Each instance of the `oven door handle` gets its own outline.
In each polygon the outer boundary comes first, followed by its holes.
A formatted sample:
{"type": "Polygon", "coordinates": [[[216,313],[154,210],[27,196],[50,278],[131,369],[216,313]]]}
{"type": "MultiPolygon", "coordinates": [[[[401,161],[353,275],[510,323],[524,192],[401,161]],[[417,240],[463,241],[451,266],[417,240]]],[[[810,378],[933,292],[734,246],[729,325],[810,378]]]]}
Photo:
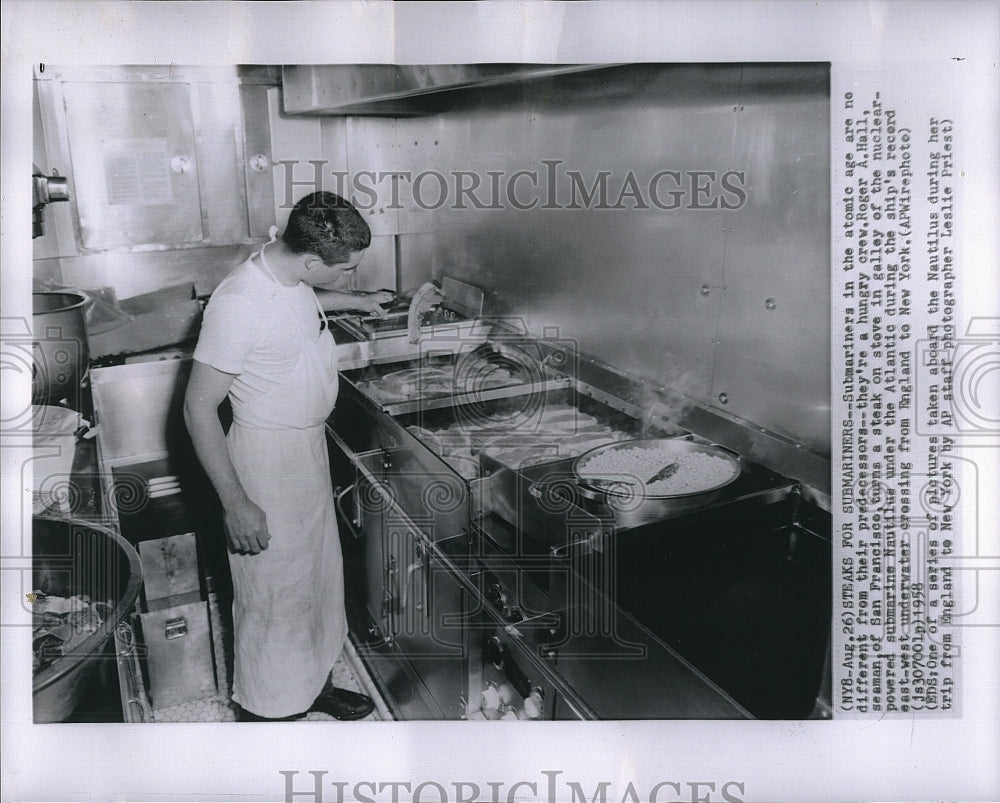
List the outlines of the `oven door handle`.
{"type": "MultiPolygon", "coordinates": [[[[415,546],[416,556],[416,560],[407,566],[402,582],[403,587],[400,596],[400,613],[405,611],[408,604],[414,573],[420,571],[426,582],[426,575],[424,571],[425,560],[423,548],[419,542],[415,546]]],[[[418,604],[418,610],[423,606],[418,604]]]]}
{"type": "Polygon", "coordinates": [[[349,494],[353,493],[356,489],[358,482],[353,482],[338,492],[335,497],[335,505],[337,512],[347,528],[355,539],[359,540],[364,537],[362,528],[361,509],[355,498],[354,511],[354,516],[349,516],[344,508],[343,499],[349,494]]]}
{"type": "Polygon", "coordinates": [[[572,550],[580,549],[582,554],[590,554],[604,551],[604,538],[605,532],[601,530],[596,530],[587,533],[585,537],[559,545],[550,547],[550,555],[554,558],[562,558],[568,556],[572,550]]]}
{"type": "Polygon", "coordinates": [[[373,450],[369,452],[355,453],[346,444],[343,439],[328,427],[327,432],[328,436],[343,452],[355,467],[359,475],[358,484],[362,481],[367,481],[375,492],[406,530],[414,536],[417,542],[426,547],[430,542],[427,536],[413,521],[407,512],[401,507],[394,494],[364,464],[365,459],[377,455],[385,455],[384,450],[373,450]]]}

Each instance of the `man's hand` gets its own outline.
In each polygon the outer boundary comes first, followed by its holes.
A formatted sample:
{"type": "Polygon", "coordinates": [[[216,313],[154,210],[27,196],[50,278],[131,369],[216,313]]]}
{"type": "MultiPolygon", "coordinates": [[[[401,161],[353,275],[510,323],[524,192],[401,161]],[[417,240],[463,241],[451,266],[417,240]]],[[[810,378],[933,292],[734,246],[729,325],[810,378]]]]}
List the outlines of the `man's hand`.
{"type": "Polygon", "coordinates": [[[360,294],[356,296],[358,309],[381,318],[387,317],[387,313],[381,305],[391,302],[395,297],[392,293],[385,291],[376,291],[376,292],[360,294]]]}
{"type": "Polygon", "coordinates": [[[316,287],[315,291],[323,310],[329,312],[347,310],[363,312],[383,318],[388,316],[386,312],[380,305],[390,302],[396,297],[393,293],[381,290],[369,293],[351,293],[316,287]]]}
{"type": "Polygon", "coordinates": [[[369,294],[369,296],[375,299],[378,304],[387,304],[395,300],[396,294],[390,291],[384,290],[380,290],[369,294]]]}
{"type": "Polygon", "coordinates": [[[262,509],[249,499],[249,497],[225,507],[225,528],[230,548],[235,552],[242,554],[256,554],[267,549],[270,537],[267,529],[266,516],[262,509]]]}
{"type": "Polygon", "coordinates": [[[269,540],[265,513],[248,498],[229,456],[226,440],[218,414],[218,406],[226,397],[234,377],[198,360],[193,360],[184,403],[184,415],[195,451],[222,502],[227,539],[231,548],[237,553],[256,554],[267,548],[269,540]]]}

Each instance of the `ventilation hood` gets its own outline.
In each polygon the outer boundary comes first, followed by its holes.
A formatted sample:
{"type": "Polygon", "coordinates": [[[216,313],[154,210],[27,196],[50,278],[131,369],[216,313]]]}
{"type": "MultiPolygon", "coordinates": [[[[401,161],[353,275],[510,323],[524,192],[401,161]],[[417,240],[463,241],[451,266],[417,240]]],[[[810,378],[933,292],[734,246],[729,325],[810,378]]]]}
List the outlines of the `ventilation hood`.
{"type": "Polygon", "coordinates": [[[521,82],[607,68],[615,65],[525,64],[491,64],[412,65],[318,65],[286,66],[282,68],[283,109],[286,114],[337,114],[412,115],[426,113],[419,100],[439,93],[495,86],[511,85],[521,82]]]}

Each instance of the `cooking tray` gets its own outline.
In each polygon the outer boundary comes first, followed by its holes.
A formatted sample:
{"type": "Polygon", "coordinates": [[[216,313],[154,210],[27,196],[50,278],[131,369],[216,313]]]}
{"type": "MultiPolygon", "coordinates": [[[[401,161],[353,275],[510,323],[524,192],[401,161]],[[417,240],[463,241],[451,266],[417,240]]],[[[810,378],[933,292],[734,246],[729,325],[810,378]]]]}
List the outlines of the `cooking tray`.
{"type": "Polygon", "coordinates": [[[703,444],[684,439],[665,438],[661,439],[638,439],[618,442],[597,447],[577,456],[572,465],[572,472],[584,496],[604,501],[607,497],[629,499],[639,496],[646,500],[672,500],[714,494],[733,482],[739,477],[741,469],[739,456],[723,447],[713,444],[703,444]],[[666,494],[651,493],[644,484],[647,478],[631,477],[608,477],[606,481],[582,476],[580,470],[588,461],[600,455],[639,447],[654,450],[667,456],[664,466],[668,464],[671,456],[679,457],[687,454],[698,453],[709,455],[727,462],[731,470],[730,476],[725,480],[695,491],[666,494]]]}

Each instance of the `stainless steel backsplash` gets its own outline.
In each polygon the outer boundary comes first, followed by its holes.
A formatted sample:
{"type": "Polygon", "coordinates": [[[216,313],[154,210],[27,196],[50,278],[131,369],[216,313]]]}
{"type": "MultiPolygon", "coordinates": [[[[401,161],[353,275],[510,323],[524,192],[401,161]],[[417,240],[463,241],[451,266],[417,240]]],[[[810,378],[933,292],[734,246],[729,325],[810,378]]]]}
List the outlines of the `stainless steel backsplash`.
{"type": "MultiPolygon", "coordinates": [[[[488,312],[524,316],[531,331],[577,340],[580,349],[621,368],[683,392],[710,407],[788,436],[820,455],[829,455],[829,105],[827,65],[705,66],[640,65],[575,77],[573,87],[555,82],[499,91],[431,117],[395,120],[395,168],[414,172],[501,171],[508,177],[519,170],[540,170],[543,183],[536,192],[525,179],[518,186],[521,199],[541,198],[534,210],[454,208],[452,202],[426,212],[404,197],[398,217],[401,285],[414,285],[427,276],[449,275],[486,288],[488,312]],[[743,171],[747,201],[739,209],[650,209],[540,208],[550,200],[542,160],[559,161],[556,205],[565,206],[570,196],[565,171],[578,171],[589,186],[601,171],[608,171],[611,204],[630,170],[645,196],[649,180],[661,170],[743,171]]],[[[438,190],[428,181],[424,194],[434,200],[438,190]]]]}

